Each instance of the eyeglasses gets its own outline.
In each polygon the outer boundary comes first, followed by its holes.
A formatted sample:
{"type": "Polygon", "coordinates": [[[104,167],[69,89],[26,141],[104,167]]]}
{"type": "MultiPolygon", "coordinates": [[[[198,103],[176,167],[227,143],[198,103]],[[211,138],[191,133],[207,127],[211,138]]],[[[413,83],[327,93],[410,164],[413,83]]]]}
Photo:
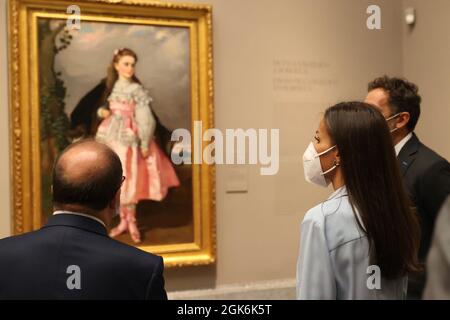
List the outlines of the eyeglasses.
{"type": "Polygon", "coordinates": [[[120,185],[119,186],[116,190],[116,192],[121,188],[126,178],[125,176],[122,176],[120,185]]]}
{"type": "Polygon", "coordinates": [[[386,118],[385,117],[386,121],[389,121],[399,116],[400,114],[401,116],[401,113],[397,113],[395,114],[390,116],[386,118]]]}

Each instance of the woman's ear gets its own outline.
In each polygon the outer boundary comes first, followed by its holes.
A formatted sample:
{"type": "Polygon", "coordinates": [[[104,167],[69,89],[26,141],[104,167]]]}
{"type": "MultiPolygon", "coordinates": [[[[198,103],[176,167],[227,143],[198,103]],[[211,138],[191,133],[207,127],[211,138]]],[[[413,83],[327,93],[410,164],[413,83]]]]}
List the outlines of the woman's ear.
{"type": "Polygon", "coordinates": [[[114,69],[118,72],[119,71],[118,68],[118,63],[114,63],[114,69]]]}
{"type": "Polygon", "coordinates": [[[338,149],[337,148],[336,146],[334,153],[335,160],[337,164],[340,164],[340,154],[338,149]]]}

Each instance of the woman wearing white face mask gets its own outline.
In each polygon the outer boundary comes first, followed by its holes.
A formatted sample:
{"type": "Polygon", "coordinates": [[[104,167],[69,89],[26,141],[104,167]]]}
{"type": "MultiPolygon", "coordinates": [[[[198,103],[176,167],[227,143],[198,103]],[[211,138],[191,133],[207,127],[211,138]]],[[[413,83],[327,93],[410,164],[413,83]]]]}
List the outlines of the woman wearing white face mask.
{"type": "Polygon", "coordinates": [[[401,299],[406,296],[407,274],[419,270],[417,260],[419,225],[415,214],[410,208],[408,198],[404,190],[387,124],[380,112],[370,105],[359,102],[339,103],[327,109],[314,138],[314,142],[309,145],[303,156],[306,181],[325,187],[331,183],[335,191],[326,201],[309,210],[304,218],[301,229],[300,252],[297,265],[297,299],[401,299]]]}

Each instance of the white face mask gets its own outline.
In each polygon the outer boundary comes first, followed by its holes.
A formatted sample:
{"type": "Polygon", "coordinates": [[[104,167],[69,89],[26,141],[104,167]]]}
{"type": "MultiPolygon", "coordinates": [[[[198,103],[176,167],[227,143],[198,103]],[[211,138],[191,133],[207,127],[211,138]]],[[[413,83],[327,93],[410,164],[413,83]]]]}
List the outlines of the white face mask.
{"type": "Polygon", "coordinates": [[[324,151],[319,154],[316,150],[312,141],[307,148],[303,156],[304,169],[305,179],[309,182],[323,187],[327,187],[330,182],[326,180],[325,175],[335,169],[338,165],[335,165],[323,173],[320,161],[320,156],[330,151],[336,147],[336,145],[331,147],[324,151]]]}
{"type": "MultiPolygon", "coordinates": [[[[386,118],[386,120],[387,122],[399,116],[401,114],[399,113],[396,114],[388,118],[386,118]]],[[[392,133],[398,130],[400,128],[395,127],[395,128],[390,130],[391,134],[392,133]]]]}

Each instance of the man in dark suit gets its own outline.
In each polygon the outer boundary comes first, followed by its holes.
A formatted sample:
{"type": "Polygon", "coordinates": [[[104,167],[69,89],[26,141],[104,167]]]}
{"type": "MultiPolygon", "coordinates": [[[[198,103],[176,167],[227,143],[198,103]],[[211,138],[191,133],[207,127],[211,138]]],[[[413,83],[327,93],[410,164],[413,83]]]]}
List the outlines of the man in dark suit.
{"type": "Polygon", "coordinates": [[[85,140],[70,145],[57,159],[53,172],[53,192],[54,214],[40,230],[0,240],[0,299],[167,299],[164,283],[162,258],[109,238],[107,229],[120,204],[120,189],[124,179],[120,159],[111,149],[104,145],[91,140],[85,140]]]}
{"type": "MultiPolygon", "coordinates": [[[[368,94],[365,101],[376,106],[387,120],[392,134],[393,141],[406,187],[420,217],[421,227],[422,232],[419,253],[419,261],[424,264],[429,250],[436,217],[439,210],[446,198],[450,193],[450,165],[448,161],[420,142],[414,131],[420,115],[420,105],[421,99],[416,85],[403,79],[384,76],[371,81],[368,86],[368,94]]],[[[425,273],[420,275],[410,275],[408,286],[408,299],[420,299],[425,285],[425,273]]]]}

